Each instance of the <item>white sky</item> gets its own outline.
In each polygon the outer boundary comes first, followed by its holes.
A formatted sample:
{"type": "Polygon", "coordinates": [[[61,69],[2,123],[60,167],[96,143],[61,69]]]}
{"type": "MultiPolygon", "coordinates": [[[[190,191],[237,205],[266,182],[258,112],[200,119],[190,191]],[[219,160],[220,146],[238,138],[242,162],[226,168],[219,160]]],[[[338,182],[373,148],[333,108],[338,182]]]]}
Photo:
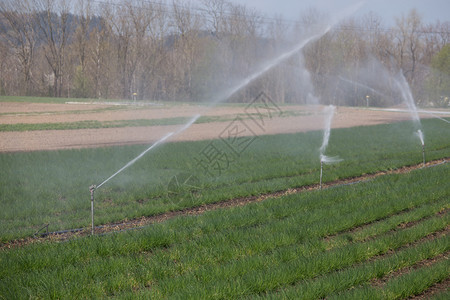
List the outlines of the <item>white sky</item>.
{"type": "Polygon", "coordinates": [[[282,14],[286,19],[297,20],[302,11],[309,8],[314,7],[330,13],[337,12],[351,5],[360,2],[364,3],[362,7],[356,14],[356,16],[361,16],[371,11],[382,17],[384,24],[391,25],[395,23],[395,17],[400,17],[408,14],[411,9],[416,8],[425,23],[433,23],[437,20],[443,21],[450,21],[450,0],[368,0],[364,1],[352,0],[230,0],[233,2],[255,8],[271,17],[275,14],[282,14]]]}

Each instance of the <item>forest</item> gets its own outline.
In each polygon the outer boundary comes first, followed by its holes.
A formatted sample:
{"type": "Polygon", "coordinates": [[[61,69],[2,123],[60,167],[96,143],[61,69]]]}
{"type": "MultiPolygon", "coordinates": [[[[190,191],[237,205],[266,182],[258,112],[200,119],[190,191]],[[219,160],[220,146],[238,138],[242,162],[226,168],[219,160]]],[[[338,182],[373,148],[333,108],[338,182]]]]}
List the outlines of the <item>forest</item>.
{"type": "MultiPolygon", "coordinates": [[[[150,101],[205,102],[249,75],[266,62],[281,55],[317,32],[317,28],[327,27],[334,14],[322,12],[313,8],[300,12],[297,20],[287,20],[280,16],[268,16],[250,7],[223,0],[200,0],[200,4],[178,0],[163,2],[136,0],[111,1],[65,0],[5,0],[0,2],[0,94],[12,96],[34,96],[103,99],[132,99],[138,101],[150,101]]],[[[373,11],[360,17],[350,16],[341,19],[323,34],[310,42],[300,51],[277,64],[262,76],[227,100],[231,102],[249,102],[262,91],[278,103],[316,103],[342,105],[356,106],[364,105],[369,96],[373,106],[386,106],[400,103],[400,97],[392,79],[400,73],[407,79],[418,106],[448,107],[450,92],[450,22],[446,20],[428,24],[424,22],[419,11],[413,9],[392,20],[384,20],[373,11]]]]}

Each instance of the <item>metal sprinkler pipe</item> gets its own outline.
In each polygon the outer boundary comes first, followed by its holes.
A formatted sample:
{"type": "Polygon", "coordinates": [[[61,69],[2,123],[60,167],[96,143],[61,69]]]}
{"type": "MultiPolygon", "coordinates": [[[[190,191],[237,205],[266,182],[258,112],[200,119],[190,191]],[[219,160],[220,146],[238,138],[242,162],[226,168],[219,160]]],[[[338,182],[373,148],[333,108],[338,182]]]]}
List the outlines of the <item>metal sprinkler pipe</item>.
{"type": "Polygon", "coordinates": [[[320,174],[320,189],[322,189],[322,182],[323,168],[323,160],[321,159],[320,174]]]}
{"type": "Polygon", "coordinates": [[[91,222],[92,226],[91,230],[91,234],[94,235],[94,194],[96,187],[96,185],[91,185],[89,188],[91,196],[91,222]]]}
{"type": "Polygon", "coordinates": [[[423,160],[423,167],[427,166],[426,165],[425,152],[425,145],[423,142],[422,146],[423,160]]]}

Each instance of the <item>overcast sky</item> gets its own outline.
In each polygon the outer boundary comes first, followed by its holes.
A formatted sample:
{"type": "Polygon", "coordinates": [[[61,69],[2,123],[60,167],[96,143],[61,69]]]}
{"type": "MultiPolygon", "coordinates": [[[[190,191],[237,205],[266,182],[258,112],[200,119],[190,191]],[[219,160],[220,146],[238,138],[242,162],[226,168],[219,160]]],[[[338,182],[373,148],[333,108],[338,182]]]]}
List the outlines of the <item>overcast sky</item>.
{"type": "Polygon", "coordinates": [[[363,15],[371,11],[382,17],[383,21],[387,25],[395,24],[395,17],[401,17],[402,14],[406,16],[411,9],[416,8],[425,23],[433,23],[437,20],[444,21],[450,21],[450,0],[368,0],[364,1],[350,0],[231,0],[232,2],[246,5],[248,7],[252,7],[270,16],[277,14],[283,15],[286,19],[297,20],[302,11],[311,7],[314,7],[326,12],[333,13],[358,2],[362,2],[363,6],[356,14],[356,16],[363,15]]]}

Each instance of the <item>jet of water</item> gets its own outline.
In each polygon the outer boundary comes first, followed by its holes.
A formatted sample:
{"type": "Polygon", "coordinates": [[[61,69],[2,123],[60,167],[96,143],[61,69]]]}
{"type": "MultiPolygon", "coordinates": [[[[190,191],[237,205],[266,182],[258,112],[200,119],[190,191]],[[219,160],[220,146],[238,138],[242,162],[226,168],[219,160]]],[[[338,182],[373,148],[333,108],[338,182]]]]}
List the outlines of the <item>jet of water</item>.
{"type": "Polygon", "coordinates": [[[323,164],[329,164],[336,163],[341,161],[343,160],[338,157],[329,157],[325,155],[324,154],[325,151],[328,145],[330,136],[331,129],[331,125],[335,110],[335,106],[331,105],[325,107],[324,111],[325,117],[325,122],[323,140],[322,144],[319,150],[320,152],[320,189],[322,189],[323,166],[323,164]]]}
{"type": "Polygon", "coordinates": [[[422,128],[420,118],[412,95],[411,90],[402,72],[400,70],[399,75],[399,80],[395,80],[396,84],[400,88],[403,98],[407,105],[413,119],[415,121],[419,128],[415,134],[417,135],[421,142],[422,147],[423,161],[424,167],[426,162],[425,159],[425,151],[424,134],[421,128],[422,128]]]}
{"type": "Polygon", "coordinates": [[[325,117],[324,131],[322,144],[320,148],[319,147],[320,155],[320,160],[322,163],[329,164],[339,162],[343,160],[338,157],[329,157],[325,155],[324,154],[325,151],[328,145],[330,136],[331,128],[331,124],[334,116],[335,110],[335,106],[331,105],[325,107],[324,111],[325,117]]]}
{"type": "MultiPolygon", "coordinates": [[[[332,29],[332,27],[345,17],[354,13],[363,5],[364,1],[362,1],[348,8],[337,14],[337,17],[332,20],[329,25],[325,27],[317,33],[305,39],[299,43],[292,49],[269,61],[264,65],[260,69],[241,81],[241,82],[223,93],[214,101],[213,101],[211,106],[215,104],[228,99],[243,88],[258,78],[277,65],[289,58],[302,49],[309,43],[320,38],[332,29]]],[[[197,115],[192,118],[193,119],[176,132],[171,132],[166,135],[156,142],[143,152],[95,188],[97,189],[119,174],[124,170],[133,164],[148,152],[164,142],[171,137],[182,132],[191,126],[201,115],[197,115]]]]}
{"type": "Polygon", "coordinates": [[[326,164],[330,164],[337,163],[342,161],[344,160],[338,157],[339,156],[329,157],[321,154],[320,157],[321,162],[325,163],[326,164]]]}
{"type": "Polygon", "coordinates": [[[368,86],[361,83],[344,78],[340,76],[338,76],[339,79],[350,84],[355,85],[368,90],[382,97],[387,98],[388,98],[387,96],[368,86]]]}
{"type": "Polygon", "coordinates": [[[132,165],[141,158],[147,153],[158,146],[159,145],[163,143],[171,137],[176,135],[188,129],[200,116],[201,115],[195,115],[189,122],[179,129],[177,131],[168,133],[149,147],[135,158],[129,162],[115,173],[100,184],[94,189],[97,189],[99,188],[126,169],[132,165]]]}
{"type": "Polygon", "coordinates": [[[99,188],[126,169],[132,165],[138,160],[143,157],[146,153],[153,149],[165,141],[174,134],[174,132],[170,132],[163,137],[157,141],[144,151],[135,158],[129,162],[115,173],[100,184],[95,188],[97,189],[99,188]]]}
{"type": "Polygon", "coordinates": [[[403,99],[407,106],[409,110],[414,121],[421,127],[420,117],[419,116],[410,87],[405,77],[404,76],[402,71],[400,71],[399,74],[398,79],[394,79],[395,82],[398,88],[400,89],[403,99]]]}
{"type": "Polygon", "coordinates": [[[424,136],[422,130],[419,129],[416,133],[416,134],[419,138],[421,142],[421,143],[423,147],[425,143],[424,142],[424,136]]]}
{"type": "MultiPolygon", "coordinates": [[[[438,119],[447,123],[450,123],[450,121],[447,120],[439,116],[435,113],[428,111],[424,110],[420,110],[421,113],[425,113],[430,115],[433,116],[433,117],[438,119]]],[[[439,113],[441,113],[440,111],[439,113]]]]}
{"type": "Polygon", "coordinates": [[[424,134],[421,129],[422,128],[420,119],[417,108],[414,101],[411,90],[404,76],[402,71],[399,72],[398,80],[395,80],[396,85],[398,86],[402,94],[402,96],[414,121],[417,125],[419,129],[417,130],[416,134],[419,138],[423,147],[424,148],[424,134]]]}
{"type": "Polygon", "coordinates": [[[256,71],[254,73],[243,79],[237,84],[231,88],[220,94],[212,103],[212,105],[228,99],[236,93],[270,70],[274,67],[278,65],[282,62],[288,59],[301,50],[307,45],[312,42],[319,39],[327,33],[340,21],[344,18],[356,12],[364,4],[364,0],[354,5],[349,7],[337,14],[335,18],[332,19],[328,25],[322,27],[314,34],[296,44],[293,48],[270,60],[256,71]]]}
{"type": "Polygon", "coordinates": [[[324,110],[325,118],[325,122],[323,140],[322,144],[320,148],[320,153],[321,157],[322,157],[328,145],[329,141],[332,120],[334,116],[335,108],[336,107],[332,105],[328,105],[324,110]]]}

